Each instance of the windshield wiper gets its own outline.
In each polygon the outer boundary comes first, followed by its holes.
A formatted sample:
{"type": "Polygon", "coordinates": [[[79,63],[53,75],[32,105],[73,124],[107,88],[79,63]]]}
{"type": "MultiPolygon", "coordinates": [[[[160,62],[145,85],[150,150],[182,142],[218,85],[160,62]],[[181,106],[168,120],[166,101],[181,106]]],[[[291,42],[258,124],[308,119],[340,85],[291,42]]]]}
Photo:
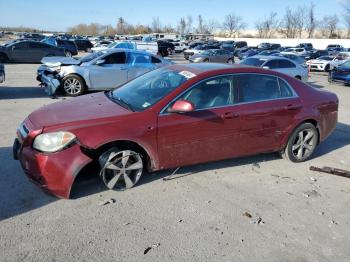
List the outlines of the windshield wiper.
{"type": "Polygon", "coordinates": [[[131,105],[126,102],[121,98],[120,97],[116,97],[114,96],[112,91],[110,91],[109,94],[112,100],[114,101],[125,108],[129,110],[134,112],[135,111],[132,107],[131,105]]]}

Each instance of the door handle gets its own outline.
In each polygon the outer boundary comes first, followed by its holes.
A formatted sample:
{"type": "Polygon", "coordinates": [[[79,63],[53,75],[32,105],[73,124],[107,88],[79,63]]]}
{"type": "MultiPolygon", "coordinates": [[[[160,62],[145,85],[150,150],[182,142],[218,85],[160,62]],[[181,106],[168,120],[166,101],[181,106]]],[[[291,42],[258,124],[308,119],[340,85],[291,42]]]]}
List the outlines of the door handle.
{"type": "Polygon", "coordinates": [[[222,116],[223,119],[234,119],[239,117],[239,114],[237,113],[229,112],[225,112],[222,116]]]}
{"type": "Polygon", "coordinates": [[[284,109],[289,110],[297,110],[302,108],[302,106],[300,105],[296,105],[290,104],[284,107],[286,108],[284,109]]]}

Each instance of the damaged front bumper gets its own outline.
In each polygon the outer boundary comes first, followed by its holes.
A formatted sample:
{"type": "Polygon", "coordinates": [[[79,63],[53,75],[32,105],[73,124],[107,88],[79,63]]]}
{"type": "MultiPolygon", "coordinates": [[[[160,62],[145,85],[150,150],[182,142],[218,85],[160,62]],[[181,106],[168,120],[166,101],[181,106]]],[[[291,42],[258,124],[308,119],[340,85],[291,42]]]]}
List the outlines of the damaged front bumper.
{"type": "Polygon", "coordinates": [[[51,96],[55,94],[57,90],[61,85],[61,83],[59,79],[52,75],[47,75],[44,73],[40,74],[42,75],[38,75],[37,79],[40,78],[40,82],[44,85],[46,93],[51,96]]]}
{"type": "Polygon", "coordinates": [[[20,161],[20,163],[24,172],[31,182],[46,192],[47,192],[61,198],[69,198],[72,186],[77,175],[85,166],[93,160],[93,159],[83,152],[82,146],[80,144],[76,143],[66,149],[53,153],[43,153],[36,150],[32,147],[33,140],[43,130],[35,130],[28,119],[21,126],[17,132],[17,137],[14,142],[13,147],[13,158],[20,161]]]}

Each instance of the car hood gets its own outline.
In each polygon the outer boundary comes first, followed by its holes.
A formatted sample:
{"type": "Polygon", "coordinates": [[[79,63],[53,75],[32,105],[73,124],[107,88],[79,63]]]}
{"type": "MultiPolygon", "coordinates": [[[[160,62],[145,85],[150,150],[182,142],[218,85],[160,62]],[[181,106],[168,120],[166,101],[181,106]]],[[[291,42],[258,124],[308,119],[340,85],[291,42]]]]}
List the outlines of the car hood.
{"type": "Polygon", "coordinates": [[[95,124],[100,121],[105,121],[113,116],[114,121],[116,116],[124,116],[133,113],[110,100],[104,92],[99,93],[91,94],[65,100],[45,106],[35,111],[28,116],[29,119],[37,129],[44,128],[61,128],[80,125],[89,122],[89,123],[93,122],[95,124]]]}
{"type": "Polygon", "coordinates": [[[74,58],[70,57],[44,57],[41,61],[41,63],[46,65],[50,67],[55,67],[63,65],[79,65],[81,62],[78,60],[74,58]]]}

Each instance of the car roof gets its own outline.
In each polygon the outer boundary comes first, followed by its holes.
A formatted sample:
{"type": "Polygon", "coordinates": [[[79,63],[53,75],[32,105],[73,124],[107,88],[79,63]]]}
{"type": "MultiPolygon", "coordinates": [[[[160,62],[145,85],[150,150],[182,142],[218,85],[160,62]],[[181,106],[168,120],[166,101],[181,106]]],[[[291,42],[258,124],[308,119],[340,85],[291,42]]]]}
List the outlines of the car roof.
{"type": "MultiPolygon", "coordinates": [[[[268,56],[260,55],[256,55],[249,58],[255,58],[264,60],[268,61],[275,60],[286,60],[291,62],[295,64],[297,64],[294,61],[286,57],[282,56],[268,56]]],[[[283,54],[282,52],[281,54],[283,55],[283,54]]],[[[287,53],[284,53],[284,55],[285,54],[287,53]]]]}
{"type": "Polygon", "coordinates": [[[222,70],[237,69],[247,68],[251,68],[253,67],[239,64],[233,64],[209,63],[190,63],[188,64],[174,64],[167,67],[171,69],[179,72],[182,71],[188,71],[197,75],[204,73],[213,72],[222,70]]]}

